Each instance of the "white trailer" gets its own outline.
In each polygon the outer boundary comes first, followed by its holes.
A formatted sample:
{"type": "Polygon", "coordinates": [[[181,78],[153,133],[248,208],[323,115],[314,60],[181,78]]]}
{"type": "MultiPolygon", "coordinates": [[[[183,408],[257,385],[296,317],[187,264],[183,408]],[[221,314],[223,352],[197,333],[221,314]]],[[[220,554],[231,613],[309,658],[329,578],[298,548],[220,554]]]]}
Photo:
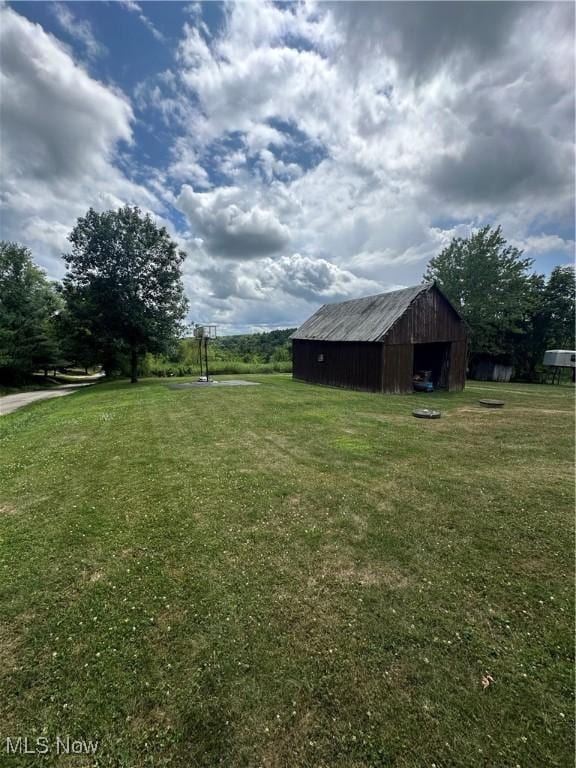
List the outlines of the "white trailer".
{"type": "Polygon", "coordinates": [[[551,383],[560,383],[562,371],[566,369],[572,369],[572,381],[576,382],[576,351],[572,350],[546,350],[545,352],[543,364],[551,369],[552,374],[551,383]]]}
{"type": "Polygon", "coordinates": [[[572,350],[546,350],[545,352],[543,364],[547,366],[562,368],[576,368],[576,351],[572,350]]]}

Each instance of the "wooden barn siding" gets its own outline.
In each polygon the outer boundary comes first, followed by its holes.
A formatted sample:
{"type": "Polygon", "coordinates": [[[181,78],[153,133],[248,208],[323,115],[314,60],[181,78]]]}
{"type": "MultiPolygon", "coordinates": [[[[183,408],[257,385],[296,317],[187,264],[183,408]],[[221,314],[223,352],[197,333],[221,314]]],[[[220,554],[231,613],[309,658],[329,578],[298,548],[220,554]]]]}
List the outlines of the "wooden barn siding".
{"type": "Polygon", "coordinates": [[[399,344],[395,345],[382,345],[382,365],[381,390],[386,393],[404,393],[413,391],[412,376],[413,378],[413,368],[414,348],[412,344],[399,344]]]}
{"type": "Polygon", "coordinates": [[[451,342],[450,355],[450,362],[448,382],[448,387],[449,391],[460,391],[464,389],[466,379],[467,357],[467,339],[456,341],[451,342]]]}
{"type": "MultiPolygon", "coordinates": [[[[333,386],[347,387],[353,389],[391,393],[409,393],[413,391],[412,382],[414,348],[412,344],[384,345],[377,343],[327,342],[293,340],[293,378],[333,386]],[[322,363],[317,361],[318,354],[324,354],[326,360],[322,363]]],[[[467,341],[451,341],[450,354],[450,364],[448,385],[449,391],[461,391],[465,385],[467,357],[467,341]]]]}
{"type": "Polygon", "coordinates": [[[293,344],[293,378],[334,386],[339,386],[362,390],[379,391],[381,383],[381,343],[359,342],[336,342],[294,339],[293,344]],[[318,362],[318,354],[324,354],[324,362],[318,362]]]}
{"type": "Polygon", "coordinates": [[[466,326],[437,289],[433,289],[420,295],[397,322],[392,327],[384,337],[384,344],[389,345],[455,341],[465,340],[467,336],[466,326]]]}
{"type": "MultiPolygon", "coordinates": [[[[381,390],[388,393],[409,393],[413,391],[413,375],[414,347],[411,343],[398,345],[382,345],[382,367],[381,390]]],[[[450,341],[450,352],[448,382],[448,391],[460,391],[464,389],[466,376],[467,356],[467,341],[450,341]]]]}

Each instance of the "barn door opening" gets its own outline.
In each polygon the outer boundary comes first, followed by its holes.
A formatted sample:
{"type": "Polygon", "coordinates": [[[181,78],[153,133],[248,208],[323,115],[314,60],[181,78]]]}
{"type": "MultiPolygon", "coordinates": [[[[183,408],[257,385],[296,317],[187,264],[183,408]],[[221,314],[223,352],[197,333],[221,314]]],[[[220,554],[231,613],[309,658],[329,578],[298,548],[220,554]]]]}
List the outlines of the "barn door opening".
{"type": "Polygon", "coordinates": [[[416,380],[427,380],[432,382],[434,389],[448,388],[450,357],[450,342],[440,343],[414,344],[414,351],[413,375],[416,380]]]}

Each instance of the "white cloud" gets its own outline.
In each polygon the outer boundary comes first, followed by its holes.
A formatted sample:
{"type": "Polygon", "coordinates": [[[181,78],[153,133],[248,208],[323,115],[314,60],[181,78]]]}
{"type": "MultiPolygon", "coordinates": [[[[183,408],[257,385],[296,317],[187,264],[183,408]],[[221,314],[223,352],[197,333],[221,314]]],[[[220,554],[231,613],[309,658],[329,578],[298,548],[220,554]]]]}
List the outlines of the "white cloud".
{"type": "Polygon", "coordinates": [[[255,258],[282,250],[289,243],[290,235],[288,228],[281,223],[274,212],[257,204],[246,206],[243,189],[235,187],[222,187],[213,191],[196,193],[189,185],[184,185],[177,203],[186,214],[196,233],[203,238],[206,248],[211,255],[240,260],[255,258]]]}
{"type": "Polygon", "coordinates": [[[539,236],[529,236],[521,240],[510,240],[511,244],[523,251],[526,256],[531,256],[539,254],[545,254],[552,253],[565,255],[573,260],[576,255],[575,248],[576,245],[574,240],[566,239],[562,238],[557,235],[543,235],[539,236]]]}
{"type": "Polygon", "coordinates": [[[133,202],[146,207],[160,207],[152,194],[142,187],[131,182],[118,168],[115,162],[119,146],[132,144],[132,107],[123,95],[93,79],[73,61],[66,49],[53,37],[6,6],[0,8],[0,44],[2,48],[0,93],[3,129],[0,156],[2,168],[2,215],[4,236],[21,241],[32,247],[35,255],[55,277],[64,270],[58,255],[67,246],[65,238],[77,217],[84,214],[90,205],[103,209],[133,202]]]}
{"type": "Polygon", "coordinates": [[[277,258],[266,257],[257,261],[235,263],[215,261],[203,250],[203,243],[188,243],[187,249],[191,256],[187,264],[185,280],[192,304],[193,319],[219,324],[221,332],[229,333],[298,325],[311,309],[321,304],[379,292],[396,287],[361,278],[323,259],[312,258],[301,254],[287,254],[277,258]]]}
{"type": "Polygon", "coordinates": [[[258,163],[262,171],[264,177],[268,182],[276,178],[283,178],[287,179],[300,177],[303,172],[301,167],[295,163],[286,163],[275,156],[272,152],[267,149],[261,149],[258,154],[258,163]]]}
{"type": "Polygon", "coordinates": [[[104,45],[95,38],[92,28],[89,22],[85,20],[81,20],[74,15],[68,6],[60,2],[53,2],[48,6],[60,25],[64,31],[83,45],[89,58],[94,58],[104,55],[107,51],[104,45]]]}
{"type": "Polygon", "coordinates": [[[260,271],[262,285],[311,301],[337,301],[382,291],[384,287],[380,283],[359,277],[347,270],[341,268],[325,259],[297,254],[283,256],[277,260],[267,262],[260,271]]]}
{"type": "Polygon", "coordinates": [[[122,6],[127,10],[136,13],[141,13],[142,11],[141,6],[134,0],[118,0],[118,3],[122,6]]]}
{"type": "Polygon", "coordinates": [[[175,142],[172,152],[173,157],[175,158],[169,167],[169,173],[172,178],[178,181],[184,181],[193,182],[195,187],[200,188],[208,188],[212,186],[206,169],[199,163],[199,154],[184,137],[175,142]]]}
{"type": "Polygon", "coordinates": [[[337,126],[330,116],[333,99],[338,93],[338,83],[335,72],[318,53],[311,51],[300,51],[290,48],[257,48],[232,61],[208,56],[208,48],[195,31],[186,41],[183,59],[192,65],[181,74],[185,84],[199,98],[205,118],[199,119],[195,129],[200,131],[200,137],[207,141],[232,130],[250,133],[256,125],[265,123],[271,118],[279,118],[297,123],[306,133],[320,140],[327,140],[337,126]]]}
{"type": "Polygon", "coordinates": [[[264,123],[256,123],[248,128],[244,136],[245,145],[250,154],[257,154],[260,150],[265,149],[271,146],[278,147],[283,147],[288,141],[286,136],[280,131],[264,123]]]}
{"type": "Polygon", "coordinates": [[[146,26],[156,40],[163,43],[166,42],[165,36],[161,33],[151,20],[145,15],[140,4],[132,0],[118,0],[116,1],[128,11],[136,14],[144,26],[146,26]]]}

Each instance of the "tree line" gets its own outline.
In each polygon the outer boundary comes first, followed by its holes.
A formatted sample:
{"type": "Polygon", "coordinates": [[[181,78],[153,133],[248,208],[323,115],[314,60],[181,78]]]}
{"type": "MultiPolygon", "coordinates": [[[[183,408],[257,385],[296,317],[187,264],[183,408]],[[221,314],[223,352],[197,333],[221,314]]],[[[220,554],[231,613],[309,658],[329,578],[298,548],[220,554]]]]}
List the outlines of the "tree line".
{"type": "Polygon", "coordinates": [[[536,379],[546,349],[575,349],[575,277],[573,265],[554,267],[547,279],[542,275],[532,272],[533,260],[524,256],[522,251],[506,242],[499,227],[485,226],[466,238],[456,238],[430,262],[424,276],[424,280],[435,280],[469,326],[469,369],[473,373],[476,365],[483,359],[489,358],[495,362],[513,366],[515,378],[532,381],[536,379]]]}
{"type": "MultiPolygon", "coordinates": [[[[181,273],[185,256],[165,229],[135,207],[125,206],[115,211],[96,212],[92,209],[79,219],[69,236],[70,248],[64,256],[67,271],[61,283],[51,282],[34,262],[30,250],[19,243],[0,241],[0,384],[18,384],[35,371],[75,366],[87,369],[101,366],[107,374],[122,373],[137,381],[139,368],[151,357],[193,362],[196,346],[185,339],[187,304],[181,273]]],[[[423,279],[435,280],[466,321],[470,331],[470,369],[484,357],[515,366],[516,377],[535,380],[546,348],[574,349],[575,278],[573,266],[556,266],[547,278],[532,271],[533,262],[505,240],[499,227],[485,227],[464,238],[456,238],[430,261],[423,279]]],[[[290,359],[289,335],[294,329],[225,337],[212,344],[214,359],[264,363],[279,363],[290,359]]]]}
{"type": "Polygon", "coordinates": [[[241,334],[221,337],[217,339],[214,345],[215,358],[222,360],[237,360],[248,363],[253,362],[257,363],[284,362],[291,360],[291,345],[290,336],[297,328],[290,328],[252,334],[241,334]]]}

